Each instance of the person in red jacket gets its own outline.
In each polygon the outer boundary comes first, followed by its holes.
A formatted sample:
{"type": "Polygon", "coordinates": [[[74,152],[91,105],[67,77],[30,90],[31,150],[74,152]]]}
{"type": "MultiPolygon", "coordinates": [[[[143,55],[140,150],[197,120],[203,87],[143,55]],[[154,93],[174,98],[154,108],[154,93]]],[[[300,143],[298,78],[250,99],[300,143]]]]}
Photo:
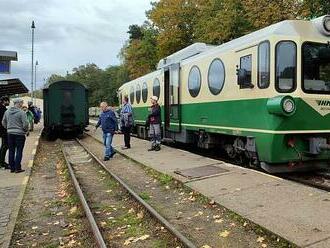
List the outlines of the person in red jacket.
{"type": "Polygon", "coordinates": [[[148,118],[147,122],[149,123],[149,133],[151,140],[151,148],[147,150],[149,151],[158,151],[160,150],[161,140],[161,109],[158,103],[158,97],[156,96],[152,96],[151,99],[151,104],[152,104],[148,118]]]}

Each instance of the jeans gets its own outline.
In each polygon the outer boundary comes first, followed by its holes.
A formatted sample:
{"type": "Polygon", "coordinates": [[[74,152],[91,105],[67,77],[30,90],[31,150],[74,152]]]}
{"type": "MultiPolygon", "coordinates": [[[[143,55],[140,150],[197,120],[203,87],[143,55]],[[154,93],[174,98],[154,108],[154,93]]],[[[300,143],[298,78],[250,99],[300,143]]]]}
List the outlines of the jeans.
{"type": "Polygon", "coordinates": [[[113,154],[112,142],[113,136],[111,133],[103,133],[103,143],[105,147],[105,157],[109,157],[108,158],[113,154]]]}
{"type": "Polygon", "coordinates": [[[124,135],[124,139],[125,147],[129,148],[131,147],[130,142],[130,138],[131,134],[130,136],[131,130],[131,126],[125,127],[124,125],[122,128],[122,131],[124,135]]]}
{"type": "Polygon", "coordinates": [[[11,171],[16,171],[21,170],[21,162],[22,160],[23,150],[25,142],[25,135],[22,135],[8,134],[8,138],[9,156],[9,163],[11,171]]]}
{"type": "Polygon", "coordinates": [[[0,156],[0,167],[3,166],[5,166],[5,161],[6,153],[8,149],[8,138],[7,134],[4,134],[1,138],[2,142],[1,140],[0,156]]]}
{"type": "Polygon", "coordinates": [[[150,128],[149,133],[151,140],[153,148],[156,145],[160,145],[161,143],[161,131],[160,124],[150,124],[150,128]]]}

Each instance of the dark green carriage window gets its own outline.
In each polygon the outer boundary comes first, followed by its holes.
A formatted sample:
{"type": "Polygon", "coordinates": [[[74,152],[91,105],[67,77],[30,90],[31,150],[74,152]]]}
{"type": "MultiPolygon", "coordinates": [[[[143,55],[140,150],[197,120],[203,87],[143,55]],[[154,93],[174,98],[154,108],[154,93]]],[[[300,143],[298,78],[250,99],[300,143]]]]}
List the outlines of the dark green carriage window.
{"type": "Polygon", "coordinates": [[[244,70],[245,70],[246,73],[245,84],[251,84],[252,82],[252,55],[247,55],[240,58],[240,68],[244,70]]]}
{"type": "Polygon", "coordinates": [[[297,51],[296,44],[292,41],[281,41],[276,46],[276,71],[275,86],[278,92],[283,92],[287,93],[289,92],[293,92],[296,86],[296,66],[297,62],[296,61],[297,51]]]}
{"type": "Polygon", "coordinates": [[[223,62],[219,59],[214,59],[210,65],[208,73],[208,83],[209,89],[213,95],[218,95],[221,91],[224,85],[225,79],[225,70],[223,62]]]}
{"type": "Polygon", "coordinates": [[[133,104],[134,104],[134,95],[135,93],[134,88],[135,87],[131,86],[130,91],[130,103],[133,104]]]}
{"type": "Polygon", "coordinates": [[[303,89],[306,93],[323,94],[330,94],[330,47],[326,44],[309,42],[305,42],[302,47],[302,54],[303,66],[302,70],[303,80],[303,89]]]}
{"type": "Polygon", "coordinates": [[[136,100],[137,104],[139,104],[141,99],[141,88],[139,84],[137,84],[136,89],[136,100]]]}
{"type": "Polygon", "coordinates": [[[153,84],[153,96],[157,96],[159,99],[160,95],[160,82],[158,78],[155,78],[153,84]]]}
{"type": "Polygon", "coordinates": [[[258,47],[258,87],[262,89],[268,88],[270,83],[270,43],[267,41],[260,43],[258,47]]]}
{"type": "Polygon", "coordinates": [[[188,79],[188,87],[190,94],[192,97],[196,97],[199,94],[201,86],[201,74],[199,69],[197,66],[193,66],[190,71],[188,79]]]}
{"type": "Polygon", "coordinates": [[[142,86],[142,99],[145,104],[147,102],[148,94],[148,89],[147,84],[145,81],[142,86]]]}

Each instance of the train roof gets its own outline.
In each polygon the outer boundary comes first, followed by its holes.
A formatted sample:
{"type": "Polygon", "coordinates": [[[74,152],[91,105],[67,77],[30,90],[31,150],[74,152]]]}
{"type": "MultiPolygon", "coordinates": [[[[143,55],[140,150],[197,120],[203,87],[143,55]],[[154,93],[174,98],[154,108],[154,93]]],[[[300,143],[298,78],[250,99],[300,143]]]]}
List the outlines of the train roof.
{"type": "Polygon", "coordinates": [[[187,59],[182,61],[182,64],[188,63],[202,57],[207,56],[214,53],[222,53],[234,50],[239,50],[250,46],[260,42],[264,40],[268,40],[270,37],[275,36],[292,37],[303,36],[304,38],[317,39],[330,39],[329,37],[321,33],[313,21],[303,20],[286,20],[281,22],[274,24],[259,30],[243,36],[218,46],[210,50],[208,50],[196,56],[187,59]]]}
{"type": "Polygon", "coordinates": [[[235,50],[235,51],[240,50],[268,39],[273,36],[282,36],[287,38],[301,36],[307,39],[330,39],[330,31],[326,34],[319,29],[320,23],[325,18],[330,18],[326,15],[310,21],[308,20],[286,20],[266,27],[238,38],[217,46],[208,45],[203,43],[196,43],[169,56],[159,61],[158,66],[158,70],[145,75],[139,78],[138,78],[126,83],[132,83],[143,80],[150,77],[154,74],[158,74],[161,69],[175,63],[187,64],[203,57],[235,50]]]}
{"type": "Polygon", "coordinates": [[[48,88],[56,84],[77,84],[85,88],[88,88],[83,84],[81,83],[76,81],[66,80],[62,80],[54,82],[53,82],[47,85],[42,89],[45,90],[50,89],[48,88]]]}

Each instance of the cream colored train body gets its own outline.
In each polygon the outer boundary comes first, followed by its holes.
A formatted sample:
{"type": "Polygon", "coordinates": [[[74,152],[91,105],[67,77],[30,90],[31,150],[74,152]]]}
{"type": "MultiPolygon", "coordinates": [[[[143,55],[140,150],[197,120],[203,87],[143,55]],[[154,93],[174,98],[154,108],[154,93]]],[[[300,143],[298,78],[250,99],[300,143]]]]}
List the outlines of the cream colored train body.
{"type": "Polygon", "coordinates": [[[312,21],[290,20],[278,23],[218,46],[209,46],[202,43],[196,43],[160,61],[156,71],[126,83],[118,91],[120,100],[125,95],[129,96],[134,110],[136,130],[139,136],[145,136],[145,121],[148,115],[149,99],[153,94],[159,96],[159,103],[162,108],[163,138],[185,143],[194,143],[200,147],[225,149],[230,157],[237,160],[247,159],[271,172],[280,172],[328,166],[330,155],[328,142],[330,131],[330,16],[324,16],[312,21]],[[160,90],[153,84],[159,80],[160,90]]]}

